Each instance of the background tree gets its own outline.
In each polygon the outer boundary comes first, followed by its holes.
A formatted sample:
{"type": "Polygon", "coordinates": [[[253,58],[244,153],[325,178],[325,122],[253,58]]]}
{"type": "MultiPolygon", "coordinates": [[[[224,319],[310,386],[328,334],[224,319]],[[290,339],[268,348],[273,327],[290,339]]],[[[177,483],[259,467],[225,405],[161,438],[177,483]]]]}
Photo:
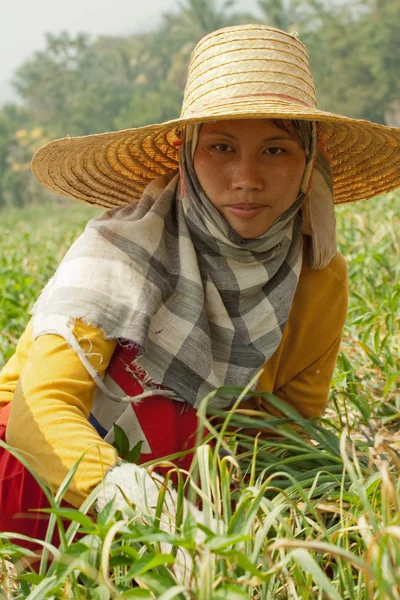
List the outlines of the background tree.
{"type": "Polygon", "coordinates": [[[301,9],[297,0],[259,0],[258,5],[260,11],[262,15],[262,20],[270,26],[278,28],[289,32],[295,30],[299,27],[299,24],[305,17],[304,11],[301,9]]]}
{"type": "Polygon", "coordinates": [[[11,104],[7,104],[0,110],[0,208],[9,203],[19,205],[23,204],[22,195],[22,188],[23,184],[14,166],[13,156],[15,156],[19,143],[15,133],[27,122],[28,118],[25,112],[18,106],[11,104]]]}
{"type": "Polygon", "coordinates": [[[179,42],[180,46],[188,42],[195,45],[202,37],[211,32],[223,27],[240,23],[248,19],[248,15],[233,13],[232,10],[235,4],[235,0],[223,0],[221,3],[214,0],[184,0],[179,3],[179,13],[170,13],[164,14],[163,21],[161,28],[169,32],[169,35],[179,42]]]}
{"type": "Polygon", "coordinates": [[[343,2],[327,2],[323,0],[299,0],[295,5],[299,31],[302,41],[306,44],[318,94],[317,98],[320,108],[358,118],[363,118],[386,124],[395,125],[396,114],[399,107],[400,89],[400,45],[400,3],[396,0],[355,0],[350,4],[343,2]]]}
{"type": "Polygon", "coordinates": [[[113,129],[115,116],[128,101],[132,92],[132,85],[126,76],[126,64],[123,53],[104,43],[93,44],[87,35],[79,34],[74,38],[65,32],[58,36],[47,34],[46,39],[47,44],[45,50],[36,53],[17,70],[14,84],[25,105],[32,123],[36,126],[42,126],[54,136],[80,135],[113,129]]]}

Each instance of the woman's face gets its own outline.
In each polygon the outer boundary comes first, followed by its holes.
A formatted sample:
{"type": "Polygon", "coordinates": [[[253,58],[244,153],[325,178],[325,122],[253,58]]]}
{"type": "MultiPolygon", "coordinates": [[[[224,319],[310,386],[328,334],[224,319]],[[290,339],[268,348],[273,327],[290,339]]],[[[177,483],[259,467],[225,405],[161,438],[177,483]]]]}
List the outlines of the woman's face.
{"type": "Polygon", "coordinates": [[[293,204],[298,196],[306,162],[305,152],[298,134],[294,127],[292,135],[269,120],[244,119],[220,121],[202,125],[193,161],[195,171],[201,186],[209,199],[233,229],[243,238],[250,239],[258,237],[265,233],[275,220],[293,204]]]}

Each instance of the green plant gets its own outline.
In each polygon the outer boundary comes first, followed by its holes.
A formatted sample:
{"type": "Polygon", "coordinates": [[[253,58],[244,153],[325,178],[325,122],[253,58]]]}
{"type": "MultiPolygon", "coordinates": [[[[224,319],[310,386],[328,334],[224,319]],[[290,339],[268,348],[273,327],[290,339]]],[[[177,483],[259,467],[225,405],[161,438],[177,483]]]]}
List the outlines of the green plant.
{"type": "MultiPolygon", "coordinates": [[[[400,195],[395,193],[356,205],[339,207],[337,213],[339,246],[349,265],[350,309],[327,410],[321,422],[306,421],[278,399],[267,398],[282,413],[281,417],[235,409],[218,428],[204,409],[201,413],[202,425],[210,431],[207,444],[201,443],[197,449],[197,465],[188,480],[178,475],[176,529],[170,536],[159,530],[157,518],[133,516],[125,520],[110,504],[96,519],[89,511],[97,492],[78,511],[59,508],[64,486],[56,497],[51,496],[52,527],[63,528],[62,519],[70,520],[69,528],[60,530],[61,547],[53,548],[51,529],[47,540],[50,563],[44,556],[40,575],[27,566],[24,540],[12,535],[0,534],[1,598],[130,598],[241,599],[268,600],[301,599],[398,600],[400,596],[400,465],[398,428],[400,407],[399,254],[400,195]],[[188,519],[182,522],[181,505],[184,494],[201,505],[210,524],[213,518],[219,526],[213,531],[188,519]],[[184,549],[194,563],[186,575],[178,567],[184,549]],[[5,570],[6,558],[16,566],[13,574],[5,570]],[[270,433],[269,437],[257,435],[261,429],[270,433]]],[[[2,247],[0,258],[0,347],[5,360],[10,354],[27,321],[27,311],[68,247],[81,230],[91,211],[75,204],[74,211],[66,211],[64,206],[33,208],[25,212],[2,211],[0,224],[2,247]]],[[[157,509],[159,515],[164,503],[161,491],[157,509]]]]}
{"type": "MultiPolygon", "coordinates": [[[[55,558],[48,567],[46,552],[39,575],[26,570],[16,578],[21,585],[16,597],[89,598],[255,598],[398,598],[395,591],[400,584],[399,551],[399,447],[395,436],[378,434],[372,439],[352,440],[345,430],[340,438],[326,428],[305,420],[279,400],[269,396],[268,400],[285,413],[285,419],[261,413],[252,417],[236,411],[229,414],[229,433],[215,430],[203,413],[203,424],[213,432],[211,443],[198,445],[194,473],[185,481],[178,477],[178,500],[174,517],[177,528],[169,534],[159,529],[158,517],[163,509],[166,489],[161,488],[155,517],[134,512],[125,518],[110,504],[94,519],[86,515],[97,492],[79,510],[60,508],[61,498],[68,484],[67,479],[51,502],[50,532],[45,546],[55,558]],[[201,502],[205,523],[198,524],[191,518],[181,521],[183,495],[190,491],[193,501],[201,502]],[[276,441],[256,439],[259,426],[281,436],[276,441]],[[62,542],[59,549],[51,545],[52,528],[57,525],[62,542]],[[252,427],[255,435],[242,435],[240,429],[252,427]],[[71,521],[70,527],[64,532],[61,518],[71,521]],[[28,597],[23,584],[28,582],[32,587],[28,597]],[[219,449],[228,445],[229,452],[220,453],[219,449]]],[[[16,563],[25,553],[20,545],[9,544],[11,534],[0,534],[2,555],[8,554],[16,563]]]]}

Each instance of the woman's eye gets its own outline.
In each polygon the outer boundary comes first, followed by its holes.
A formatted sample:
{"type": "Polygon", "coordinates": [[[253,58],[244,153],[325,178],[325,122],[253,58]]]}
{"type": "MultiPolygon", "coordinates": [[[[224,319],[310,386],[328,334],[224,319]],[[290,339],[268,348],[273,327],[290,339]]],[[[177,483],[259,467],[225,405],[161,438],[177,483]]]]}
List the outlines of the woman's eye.
{"type": "Polygon", "coordinates": [[[217,144],[213,145],[213,148],[217,150],[219,152],[225,153],[226,152],[232,151],[232,147],[227,144],[221,143],[222,144],[217,144]]]}
{"type": "Polygon", "coordinates": [[[281,153],[285,151],[281,148],[276,147],[272,147],[265,150],[265,151],[267,154],[276,155],[281,153]]]}

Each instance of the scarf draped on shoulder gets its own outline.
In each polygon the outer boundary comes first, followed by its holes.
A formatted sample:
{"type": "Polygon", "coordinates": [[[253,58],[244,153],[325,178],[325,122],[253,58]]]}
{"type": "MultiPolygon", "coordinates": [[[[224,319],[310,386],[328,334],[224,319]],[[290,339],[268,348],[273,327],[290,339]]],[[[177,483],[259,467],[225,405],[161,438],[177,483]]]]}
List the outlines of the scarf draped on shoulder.
{"type": "MultiPolygon", "coordinates": [[[[45,287],[33,309],[33,337],[53,332],[70,340],[75,318],[100,328],[107,339],[124,339],[140,349],[136,362],[157,383],[173,391],[177,398],[196,406],[208,394],[223,385],[245,386],[277,349],[288,319],[302,264],[302,238],[304,230],[312,236],[313,266],[320,269],[337,253],[334,232],[332,182],[329,165],[316,143],[316,126],[306,122],[295,122],[305,146],[307,163],[297,201],[259,238],[249,240],[241,238],[227,223],[205,195],[195,174],[192,158],[199,130],[192,126],[187,128],[181,151],[180,173],[150,182],[138,203],[109,211],[89,222],[84,232],[69,250],[54,276],[45,287]]],[[[213,404],[224,408],[231,401],[216,395],[213,404]]]]}

